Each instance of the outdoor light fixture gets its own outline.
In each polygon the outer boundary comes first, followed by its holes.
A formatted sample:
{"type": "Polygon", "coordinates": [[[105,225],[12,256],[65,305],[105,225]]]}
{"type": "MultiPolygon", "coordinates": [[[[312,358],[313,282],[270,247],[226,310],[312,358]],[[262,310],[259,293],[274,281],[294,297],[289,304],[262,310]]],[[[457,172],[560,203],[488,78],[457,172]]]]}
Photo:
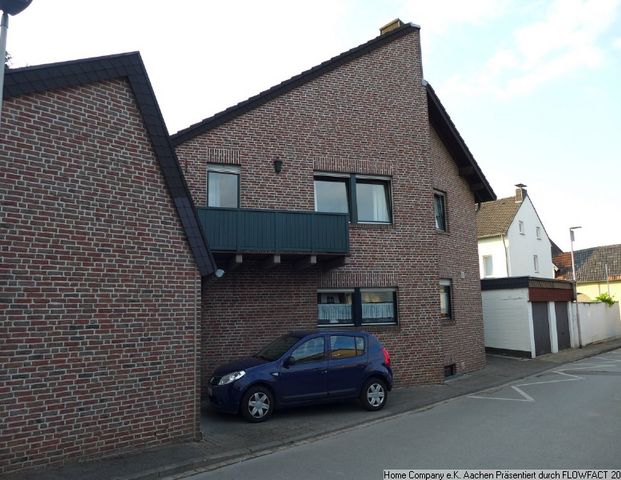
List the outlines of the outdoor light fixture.
{"type": "Polygon", "coordinates": [[[273,162],[275,174],[276,173],[280,173],[282,170],[283,164],[283,160],[279,159],[277,159],[273,162]]]}
{"type": "Polygon", "coordinates": [[[9,15],[16,15],[28,7],[33,0],[0,0],[0,10],[3,12],[0,25],[0,55],[2,63],[2,70],[0,73],[0,115],[1,115],[3,95],[4,77],[6,58],[6,45],[8,29],[9,19],[8,20],[9,15]]]}

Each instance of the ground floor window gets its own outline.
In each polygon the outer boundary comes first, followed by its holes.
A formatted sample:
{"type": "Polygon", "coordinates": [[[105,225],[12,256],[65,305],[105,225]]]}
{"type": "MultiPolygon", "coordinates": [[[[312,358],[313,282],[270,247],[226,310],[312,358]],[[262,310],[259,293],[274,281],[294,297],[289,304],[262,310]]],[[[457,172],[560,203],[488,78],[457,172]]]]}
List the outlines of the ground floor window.
{"type": "Polygon", "coordinates": [[[355,288],[351,289],[320,289],[317,294],[318,304],[318,326],[325,326],[391,325],[397,323],[397,305],[395,288],[355,288]]]}
{"type": "Polygon", "coordinates": [[[451,297],[452,283],[450,279],[441,279],[439,284],[440,302],[440,315],[442,319],[448,320],[452,319],[452,312],[451,297]]]}

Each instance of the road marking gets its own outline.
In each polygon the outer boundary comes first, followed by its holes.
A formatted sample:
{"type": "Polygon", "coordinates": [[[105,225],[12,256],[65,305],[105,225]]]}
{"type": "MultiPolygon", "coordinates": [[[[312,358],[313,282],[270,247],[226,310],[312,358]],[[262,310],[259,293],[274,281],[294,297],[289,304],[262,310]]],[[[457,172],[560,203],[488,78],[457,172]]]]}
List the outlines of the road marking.
{"type": "Polygon", "coordinates": [[[535,402],[535,399],[519,387],[525,387],[537,385],[552,384],[565,382],[585,380],[585,378],[573,373],[568,373],[568,371],[575,372],[579,370],[584,370],[585,372],[594,368],[611,367],[617,366],[615,364],[598,363],[585,366],[576,366],[572,367],[568,366],[565,368],[556,370],[546,373],[546,374],[550,373],[560,375],[566,378],[534,382],[520,384],[511,386],[513,390],[520,394],[521,398],[504,397],[480,395],[468,395],[468,398],[492,400],[530,402],[535,402]]]}

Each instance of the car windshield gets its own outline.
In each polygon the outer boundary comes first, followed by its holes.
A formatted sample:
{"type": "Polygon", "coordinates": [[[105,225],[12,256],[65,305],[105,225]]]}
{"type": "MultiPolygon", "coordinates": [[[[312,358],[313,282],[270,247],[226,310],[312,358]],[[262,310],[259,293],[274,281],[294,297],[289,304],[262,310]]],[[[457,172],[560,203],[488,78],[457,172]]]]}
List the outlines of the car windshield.
{"type": "Polygon", "coordinates": [[[281,357],[286,352],[296,343],[300,340],[300,337],[292,335],[285,335],[276,339],[256,354],[255,356],[268,361],[273,361],[281,357]]]}

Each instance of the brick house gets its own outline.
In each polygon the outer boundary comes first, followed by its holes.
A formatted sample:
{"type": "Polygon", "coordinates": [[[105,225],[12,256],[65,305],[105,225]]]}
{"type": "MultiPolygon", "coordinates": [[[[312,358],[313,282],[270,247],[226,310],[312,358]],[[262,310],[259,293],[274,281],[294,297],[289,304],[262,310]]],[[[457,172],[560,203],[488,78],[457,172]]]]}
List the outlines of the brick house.
{"type": "Polygon", "coordinates": [[[218,265],[226,271],[224,277],[207,282],[203,295],[203,385],[218,362],[256,350],[270,339],[288,330],[324,327],[361,328],[376,334],[390,350],[398,384],[441,382],[444,374],[471,371],[485,366],[475,212],[475,203],[496,199],[494,193],[430,85],[422,78],[419,27],[397,21],[375,38],[216,115],[175,134],[171,137],[218,265]]]}
{"type": "Polygon", "coordinates": [[[11,70],[7,71],[0,129],[0,229],[0,279],[0,474],[79,458],[98,457],[120,451],[198,437],[200,425],[199,370],[201,278],[210,275],[216,268],[196,218],[192,201],[139,54],[129,54],[11,70]]]}

